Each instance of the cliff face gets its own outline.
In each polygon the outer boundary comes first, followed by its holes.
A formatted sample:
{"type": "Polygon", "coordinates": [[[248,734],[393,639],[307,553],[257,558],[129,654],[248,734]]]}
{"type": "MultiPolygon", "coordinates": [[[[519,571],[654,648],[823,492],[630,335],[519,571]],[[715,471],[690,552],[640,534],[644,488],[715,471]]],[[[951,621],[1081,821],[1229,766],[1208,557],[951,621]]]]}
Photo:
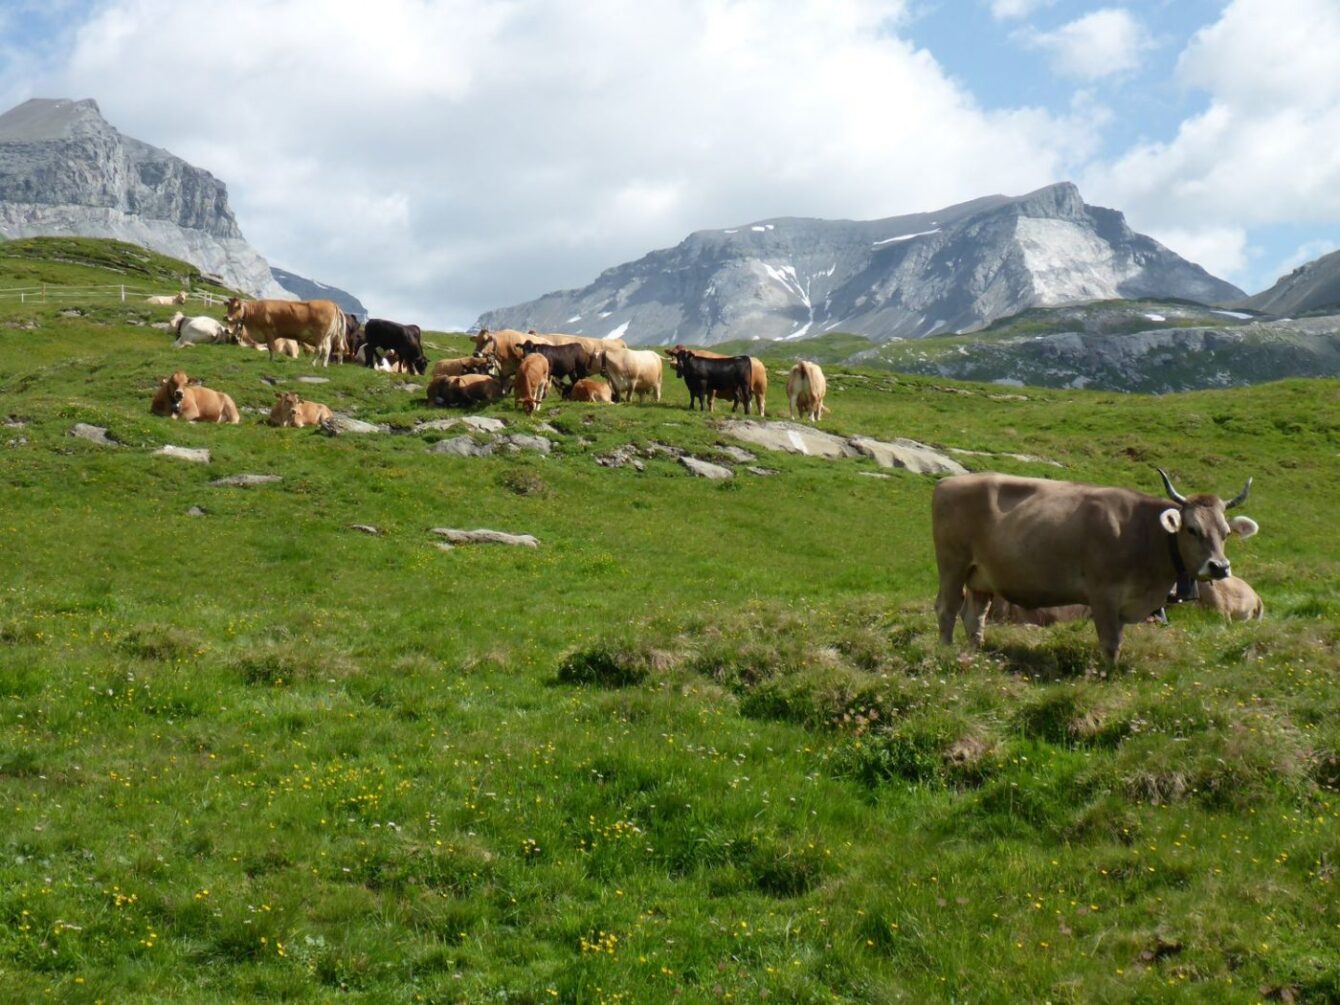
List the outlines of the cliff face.
{"type": "Polygon", "coordinates": [[[255,296],[289,296],[272,276],[267,262],[246,242],[229,207],[225,183],[167,152],[123,135],[104,120],[93,100],[31,99],[0,116],[0,234],[7,236],[75,236],[106,237],[129,241],[190,262],[255,296]]]}
{"type": "Polygon", "coordinates": [[[620,337],[637,344],[689,343],[709,344],[736,339],[802,339],[838,329],[882,341],[974,330],[1027,308],[1123,297],[1178,297],[1209,303],[1240,297],[1241,291],[1128,227],[1119,212],[1085,205],[1075,185],[1063,182],[1020,197],[989,196],[933,212],[874,221],[835,221],[787,218],[693,234],[675,247],[608,270],[584,289],[551,293],[537,300],[481,315],[478,325],[620,337]]]}

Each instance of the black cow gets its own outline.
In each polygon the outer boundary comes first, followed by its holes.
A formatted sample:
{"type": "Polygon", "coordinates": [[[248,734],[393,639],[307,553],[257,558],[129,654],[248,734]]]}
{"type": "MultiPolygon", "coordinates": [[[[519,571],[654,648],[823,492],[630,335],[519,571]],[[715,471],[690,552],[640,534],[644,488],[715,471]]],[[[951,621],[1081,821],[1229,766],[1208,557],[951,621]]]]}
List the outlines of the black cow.
{"type": "Polygon", "coordinates": [[[688,350],[671,350],[676,373],[683,379],[690,393],[690,410],[694,408],[695,401],[700,401],[703,410],[711,410],[718,393],[732,401],[744,404],[745,414],[749,413],[752,361],[747,355],[713,359],[699,357],[688,350]]]}
{"type": "Polygon", "coordinates": [[[345,343],[345,360],[352,360],[363,346],[364,338],[361,328],[361,324],[356,315],[343,311],[345,323],[344,339],[345,343]]]}
{"type": "Polygon", "coordinates": [[[550,368],[550,378],[556,385],[564,378],[568,379],[570,388],[579,379],[599,373],[601,368],[601,353],[592,351],[577,343],[559,345],[537,344],[527,339],[521,346],[522,356],[538,353],[548,360],[550,368]]]}
{"type": "Polygon", "coordinates": [[[378,349],[384,352],[394,351],[397,360],[407,363],[416,374],[423,374],[427,367],[427,360],[422,351],[420,327],[416,325],[404,325],[383,319],[369,318],[364,326],[365,346],[365,365],[370,368],[376,367],[378,349]]]}

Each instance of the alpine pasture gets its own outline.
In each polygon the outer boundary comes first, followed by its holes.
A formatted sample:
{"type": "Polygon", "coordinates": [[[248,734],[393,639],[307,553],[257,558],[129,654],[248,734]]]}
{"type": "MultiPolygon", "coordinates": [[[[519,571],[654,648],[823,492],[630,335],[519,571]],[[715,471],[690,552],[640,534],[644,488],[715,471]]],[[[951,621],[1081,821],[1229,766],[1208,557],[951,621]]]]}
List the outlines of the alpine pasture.
{"type": "MultiPolygon", "coordinates": [[[[715,418],[694,412],[668,366],[661,404],[586,405],[550,398],[528,419],[510,399],[480,411],[553,446],[472,458],[429,452],[435,442],[470,431],[415,428],[462,412],[427,407],[420,378],[278,358],[227,344],[172,349],[168,306],[50,298],[46,304],[0,299],[0,911],[0,999],[7,1001],[724,1002],[1333,1001],[1340,997],[1340,719],[1340,555],[1335,546],[1340,474],[1340,382],[1313,380],[1159,397],[977,385],[828,365],[827,429],[960,448],[967,467],[1159,491],[1158,465],[1185,491],[1230,495],[1255,477],[1247,512],[1262,532],[1227,546],[1234,567],[1264,598],[1265,621],[1229,624],[1201,609],[1173,608],[1169,625],[1128,628],[1120,667],[1105,674],[1088,621],[1041,630],[991,625],[981,654],[938,645],[928,477],[871,463],[756,452],[762,476],[723,456],[715,418]],[[241,425],[194,426],[148,414],[153,387],[178,368],[233,396],[241,425]],[[286,389],[387,429],[362,435],[271,428],[262,421],[286,389]],[[439,546],[439,526],[535,535],[540,547],[439,546]],[[729,481],[694,479],[665,447],[735,466],[729,481]],[[154,454],[162,445],[210,449],[208,465],[154,454]],[[209,484],[240,472],[280,477],[249,489],[209,484]],[[634,443],[644,470],[595,461],[634,443]],[[70,436],[76,422],[107,428],[113,447],[70,436]]],[[[132,283],[171,293],[188,267],[115,242],[35,240],[0,243],[0,287],[132,283]]],[[[784,416],[786,358],[770,357],[769,417],[784,416]]],[[[467,353],[463,335],[424,333],[430,359],[467,353]]]]}

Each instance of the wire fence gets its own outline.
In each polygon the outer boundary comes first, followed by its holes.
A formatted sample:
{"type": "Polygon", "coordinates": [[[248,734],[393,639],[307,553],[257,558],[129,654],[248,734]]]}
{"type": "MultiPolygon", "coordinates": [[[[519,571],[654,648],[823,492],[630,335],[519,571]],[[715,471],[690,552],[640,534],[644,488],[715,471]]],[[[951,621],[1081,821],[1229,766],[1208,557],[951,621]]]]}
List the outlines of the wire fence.
{"type": "MultiPolygon", "coordinates": [[[[4,288],[0,290],[0,300],[17,301],[21,303],[58,303],[75,300],[104,299],[126,303],[148,303],[150,298],[175,297],[178,291],[166,293],[120,284],[112,284],[89,286],[63,286],[44,284],[39,286],[4,288]]],[[[186,293],[186,302],[196,302],[209,306],[222,305],[227,299],[209,291],[196,291],[186,293]]]]}

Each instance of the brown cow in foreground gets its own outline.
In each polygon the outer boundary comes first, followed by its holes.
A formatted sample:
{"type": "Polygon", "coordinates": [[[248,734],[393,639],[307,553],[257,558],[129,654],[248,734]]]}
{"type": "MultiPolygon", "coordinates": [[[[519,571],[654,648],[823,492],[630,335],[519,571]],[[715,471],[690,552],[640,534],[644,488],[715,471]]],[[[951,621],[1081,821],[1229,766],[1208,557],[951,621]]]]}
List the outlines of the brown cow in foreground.
{"type": "MultiPolygon", "coordinates": [[[[766,396],[768,381],[767,370],[762,360],[756,357],[751,357],[750,395],[760,417],[766,416],[766,396]]],[[[697,357],[708,359],[723,359],[732,358],[722,354],[702,349],[688,349],[680,343],[671,349],[665,350],[665,354],[673,363],[677,354],[687,350],[697,357]]],[[[736,411],[739,403],[732,403],[732,412],[736,411]]]]}
{"type": "Polygon", "coordinates": [[[789,373],[786,390],[789,406],[789,418],[794,419],[798,413],[816,423],[820,421],[822,414],[825,410],[824,401],[826,394],[826,379],[821,368],[817,364],[807,361],[798,361],[789,373]]]}
{"type": "Polygon", "coordinates": [[[323,404],[302,399],[296,392],[284,392],[279,394],[270,414],[268,422],[271,426],[297,428],[317,425],[324,421],[332,418],[331,408],[323,404]]]}
{"type": "Polygon", "coordinates": [[[1194,595],[1194,580],[1223,580],[1231,570],[1222,548],[1232,533],[1246,539],[1256,533],[1259,525],[1245,516],[1226,518],[1226,512],[1245,501],[1252,481],[1228,503],[1213,495],[1182,496],[1160,468],[1169,501],[1132,490],[989,473],[953,476],[940,481],[933,491],[932,526],[940,584],[936,605],[941,641],[952,643],[955,622],[961,612],[970,647],[982,644],[984,615],[992,592],[1022,607],[1037,608],[1079,603],[1088,604],[1106,662],[1117,662],[1124,625],[1140,623],[1165,604],[1174,585],[1180,598],[1194,595]]]}
{"type": "Polygon", "coordinates": [[[289,338],[316,350],[316,361],[328,366],[332,350],[341,361],[345,353],[346,320],[343,311],[331,300],[300,301],[272,300],[244,301],[235,297],[227,300],[225,318],[240,340],[265,341],[273,360],[277,339],[289,338]]]}
{"type": "Polygon", "coordinates": [[[228,395],[192,383],[184,371],[175,371],[171,376],[162,379],[151,402],[151,413],[192,422],[225,423],[235,424],[240,422],[240,414],[232,398],[228,395]]]}
{"type": "Polygon", "coordinates": [[[550,375],[550,361],[541,353],[531,352],[522,359],[518,370],[514,388],[517,405],[528,415],[532,415],[546,396],[550,375]]]}
{"type": "Polygon", "coordinates": [[[1263,602],[1254,589],[1242,579],[1231,575],[1221,580],[1216,580],[1199,584],[1199,594],[1197,601],[1199,605],[1218,612],[1227,620],[1234,621],[1261,620],[1263,616],[1263,602]]]}

